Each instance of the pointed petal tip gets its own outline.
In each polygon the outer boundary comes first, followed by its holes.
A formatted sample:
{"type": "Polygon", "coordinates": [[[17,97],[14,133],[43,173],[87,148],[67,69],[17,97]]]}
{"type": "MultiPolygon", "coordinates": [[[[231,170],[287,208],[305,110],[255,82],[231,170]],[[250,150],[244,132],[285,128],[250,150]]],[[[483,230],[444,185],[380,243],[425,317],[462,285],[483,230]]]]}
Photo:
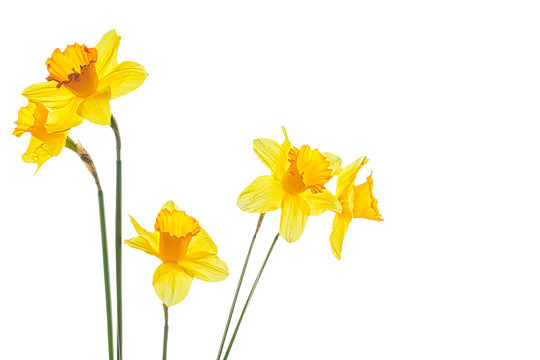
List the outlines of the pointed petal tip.
{"type": "Polygon", "coordinates": [[[284,125],[281,126],[281,127],[283,134],[284,135],[286,139],[288,139],[288,135],[286,129],[284,125]]]}
{"type": "Polygon", "coordinates": [[[175,210],[179,210],[178,206],[177,205],[174,201],[170,200],[169,199],[162,207],[162,209],[166,209],[171,211],[175,210]]]}
{"type": "Polygon", "coordinates": [[[332,248],[333,254],[335,258],[339,261],[341,260],[341,255],[336,252],[335,249],[332,248]]]}

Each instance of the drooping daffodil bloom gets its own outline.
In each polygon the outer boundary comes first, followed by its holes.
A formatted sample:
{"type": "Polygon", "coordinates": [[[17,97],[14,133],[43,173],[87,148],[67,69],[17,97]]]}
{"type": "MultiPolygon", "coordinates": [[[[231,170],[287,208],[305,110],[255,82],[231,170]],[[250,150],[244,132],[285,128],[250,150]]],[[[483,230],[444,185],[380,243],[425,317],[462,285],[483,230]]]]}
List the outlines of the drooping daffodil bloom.
{"type": "Polygon", "coordinates": [[[373,195],[373,186],[372,175],[367,176],[367,181],[355,187],[354,183],[358,172],[369,160],[365,157],[361,157],[345,167],[337,177],[337,189],[336,194],[338,199],[342,206],[342,213],[335,213],[332,226],[332,232],[330,236],[330,243],[334,255],[339,261],[341,258],[342,244],[349,225],[353,218],[361,218],[378,221],[383,221],[377,206],[378,202],[373,195]]]}
{"type": "Polygon", "coordinates": [[[48,73],[47,82],[34,84],[24,90],[23,95],[31,101],[37,103],[42,103],[50,111],[45,127],[48,133],[62,132],[79,125],[86,119],[93,123],[101,125],[109,125],[111,116],[109,100],[117,98],[130,92],[138,87],[145,81],[147,74],[143,66],[135,62],[127,61],[118,64],[117,55],[120,39],[115,30],[111,30],[103,36],[99,43],[94,47],[88,47],[84,45],[75,44],[67,46],[63,52],[57,48],[46,62],[48,73]]]}
{"type": "Polygon", "coordinates": [[[16,127],[12,135],[19,137],[26,132],[31,134],[29,145],[26,151],[22,156],[23,161],[30,163],[34,163],[38,166],[36,171],[51,157],[59,155],[65,145],[68,134],[68,131],[65,131],[51,134],[46,131],[45,126],[49,112],[43,105],[30,102],[27,106],[20,108],[17,121],[15,121],[16,127]]]}
{"type": "Polygon", "coordinates": [[[341,170],[341,159],[330,153],[322,153],[317,149],[311,149],[309,145],[304,145],[299,148],[292,146],[288,138],[285,128],[282,128],[285,138],[281,145],[270,139],[255,139],[253,148],[257,156],[270,170],[272,174],[258,177],[239,195],[237,203],[240,209],[253,213],[264,213],[281,208],[280,228],[279,233],[286,241],[293,242],[298,240],[304,230],[309,215],[318,215],[327,210],[341,213],[341,205],[336,197],[327,190],[325,186],[333,176],[341,170]]]}
{"type": "Polygon", "coordinates": [[[156,294],[166,306],[176,305],[186,297],[190,288],[193,278],[213,282],[224,280],[228,275],[228,268],[225,262],[221,261],[217,255],[217,247],[205,230],[201,228],[198,221],[184,212],[179,210],[174,202],[170,201],[163,206],[156,219],[153,232],[144,229],[131,217],[131,221],[138,235],[139,236],[125,241],[127,245],[144,251],[159,258],[163,263],[155,270],[152,281],[156,294]]]}

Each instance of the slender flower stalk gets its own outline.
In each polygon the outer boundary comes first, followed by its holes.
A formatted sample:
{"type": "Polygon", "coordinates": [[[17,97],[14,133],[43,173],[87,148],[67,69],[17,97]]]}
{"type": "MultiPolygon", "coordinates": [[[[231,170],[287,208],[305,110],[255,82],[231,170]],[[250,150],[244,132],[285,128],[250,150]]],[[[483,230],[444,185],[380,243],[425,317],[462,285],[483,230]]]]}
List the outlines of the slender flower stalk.
{"type": "Polygon", "coordinates": [[[102,244],[103,267],[104,275],[105,291],[106,301],[107,323],[108,345],[108,350],[109,360],[113,360],[114,356],[113,334],[112,311],[110,281],[108,254],[108,248],[106,230],[105,215],[103,195],[103,191],[99,189],[98,195],[100,218],[100,224],[102,244]]]}
{"type": "Polygon", "coordinates": [[[262,273],[275,245],[280,234],[278,233],[275,237],[268,252],[264,261],[254,282],[239,319],[230,341],[226,352],[223,359],[224,360],[228,359],[228,357],[240,326],[248,306],[253,295],[262,273]]]}
{"type": "Polygon", "coordinates": [[[222,338],[220,346],[217,357],[217,360],[219,360],[221,356],[224,344],[228,331],[232,317],[236,303],[243,280],[245,273],[249,260],[254,243],[263,220],[266,213],[261,213],[258,220],[256,229],[254,234],[248,251],[246,257],[237,286],[228,317],[222,338]]]}
{"type": "Polygon", "coordinates": [[[117,122],[114,116],[111,113],[111,127],[115,135],[116,143],[116,152],[117,156],[116,167],[116,199],[115,222],[115,255],[116,277],[117,311],[117,359],[122,360],[123,340],[123,322],[122,299],[122,174],[121,151],[121,138],[117,122]]]}
{"type": "Polygon", "coordinates": [[[168,324],[168,306],[164,304],[163,303],[164,315],[164,322],[165,320],[164,326],[163,345],[163,355],[162,360],[166,360],[167,356],[168,331],[169,329],[168,324]]]}
{"type": "Polygon", "coordinates": [[[108,352],[109,360],[114,360],[113,330],[111,297],[110,280],[107,238],[103,194],[96,168],[90,156],[80,143],[75,144],[71,138],[67,137],[65,146],[70,149],[76,152],[94,179],[98,190],[98,195],[99,211],[102,248],[103,266],[105,290],[107,324],[108,346],[108,352]]]}

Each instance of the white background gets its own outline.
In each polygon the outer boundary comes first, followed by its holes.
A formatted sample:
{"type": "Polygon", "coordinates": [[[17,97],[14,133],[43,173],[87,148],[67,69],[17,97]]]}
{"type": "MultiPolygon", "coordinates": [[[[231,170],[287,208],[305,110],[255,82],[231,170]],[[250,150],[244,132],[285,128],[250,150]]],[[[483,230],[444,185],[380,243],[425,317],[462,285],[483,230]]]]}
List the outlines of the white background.
{"type": "MultiPolygon", "coordinates": [[[[136,235],[126,215],[131,214],[144,226],[151,229],[161,205],[170,198],[198,220],[217,242],[220,257],[229,264],[230,277],[219,284],[195,280],[186,300],[170,309],[169,359],[214,359],[241,267],[258,216],[238,210],[235,198],[255,177],[269,173],[252,151],[252,140],[263,136],[282,142],[280,126],[286,125],[293,145],[308,144],[341,156],[345,164],[364,154],[372,159],[358,176],[358,184],[372,171],[384,223],[354,220],[345,240],[342,261],[335,260],[329,247],[332,213],[310,218],[304,235],[294,245],[279,241],[263,275],[233,349],[230,359],[540,359],[539,131],[540,65],[540,10],[536,1],[286,1],[200,1],[180,2],[44,1],[3,3],[0,13],[1,55],[1,142],[0,359],[106,359],[106,338],[98,213],[95,185],[77,157],[68,150],[46,163],[34,177],[35,167],[20,161],[29,139],[11,136],[19,107],[27,105],[21,90],[47,76],[45,61],[55,48],[78,42],[93,46],[112,27],[122,36],[119,58],[144,64],[150,76],[140,89],[111,103],[122,133],[124,168],[124,239],[136,235]]],[[[161,359],[163,313],[150,281],[159,260],[126,246],[124,250],[125,359],[161,359]]],[[[112,130],[85,122],[70,134],[83,143],[97,164],[105,192],[109,240],[113,244],[115,147],[112,130]]],[[[240,305],[278,227],[278,211],[266,216],[254,253],[240,305]]]]}

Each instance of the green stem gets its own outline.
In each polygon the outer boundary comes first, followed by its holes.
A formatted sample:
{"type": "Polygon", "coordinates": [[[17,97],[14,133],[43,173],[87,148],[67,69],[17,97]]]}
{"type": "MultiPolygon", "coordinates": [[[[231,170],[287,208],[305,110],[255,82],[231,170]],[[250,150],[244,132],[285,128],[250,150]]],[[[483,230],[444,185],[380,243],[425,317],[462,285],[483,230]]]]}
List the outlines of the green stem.
{"type": "Polygon", "coordinates": [[[99,189],[98,194],[100,222],[102,245],[103,265],[105,289],[106,302],[107,322],[108,346],[109,360],[114,360],[113,334],[112,313],[111,299],[110,280],[109,268],[108,250],[106,230],[105,215],[103,196],[103,192],[99,189]]]}
{"type": "Polygon", "coordinates": [[[76,153],[77,153],[77,147],[75,142],[68,136],[67,136],[66,140],[65,147],[71,150],[76,153]]]}
{"type": "Polygon", "coordinates": [[[164,326],[163,345],[163,355],[162,359],[165,360],[166,360],[167,356],[167,352],[168,332],[169,329],[168,324],[168,308],[164,303],[163,305],[165,322],[164,326]]]}
{"type": "Polygon", "coordinates": [[[107,324],[108,350],[109,360],[114,360],[113,329],[110,281],[108,250],[106,227],[103,193],[100,183],[96,168],[88,152],[84,148],[80,142],[75,143],[71,138],[67,137],[66,142],[66,147],[75,152],[81,160],[94,179],[97,187],[98,193],[99,212],[102,248],[103,266],[105,293],[107,324]]]}
{"type": "Polygon", "coordinates": [[[122,299],[122,174],[121,151],[121,141],[119,129],[115,117],[111,114],[111,127],[115,135],[117,160],[116,165],[116,200],[115,223],[115,263],[116,272],[117,316],[117,359],[122,360],[123,354],[123,322],[122,299]]]}
{"type": "Polygon", "coordinates": [[[123,333],[122,328],[123,322],[122,299],[122,168],[121,161],[117,161],[116,186],[116,203],[115,226],[115,240],[116,262],[116,280],[117,302],[117,359],[122,360],[123,346],[123,333]]]}
{"type": "Polygon", "coordinates": [[[223,359],[224,360],[228,359],[228,357],[240,326],[248,306],[253,295],[262,273],[279,236],[279,232],[275,237],[267,254],[265,259],[253,284],[252,288],[248,297],[245,304],[229,344],[227,350],[223,359]]]}
{"type": "Polygon", "coordinates": [[[249,260],[254,243],[259,230],[263,220],[265,213],[261,213],[257,223],[257,226],[254,234],[248,251],[245,260],[241,274],[237,285],[235,294],[233,299],[228,317],[222,338],[220,346],[217,357],[217,360],[219,360],[221,356],[224,344],[228,331],[232,317],[236,303],[243,280],[244,276],[249,260]]]}

